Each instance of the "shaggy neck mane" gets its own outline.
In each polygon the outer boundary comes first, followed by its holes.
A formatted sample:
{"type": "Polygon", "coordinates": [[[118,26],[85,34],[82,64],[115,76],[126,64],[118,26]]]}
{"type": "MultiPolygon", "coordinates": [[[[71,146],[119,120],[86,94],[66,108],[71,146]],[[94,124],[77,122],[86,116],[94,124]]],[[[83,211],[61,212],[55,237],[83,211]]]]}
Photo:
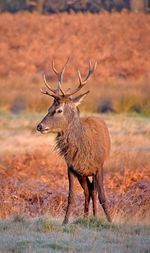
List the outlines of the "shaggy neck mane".
{"type": "Polygon", "coordinates": [[[84,134],[83,135],[84,129],[84,128],[79,117],[80,116],[77,116],[73,118],[71,122],[68,126],[66,130],[66,131],[63,132],[58,134],[56,138],[56,147],[60,154],[60,155],[64,156],[66,160],[70,159],[71,157],[71,160],[74,159],[76,154],[81,147],[81,145],[84,145],[84,143],[83,143],[85,139],[83,138],[84,134]],[[68,159],[67,158],[68,156],[68,159]]]}

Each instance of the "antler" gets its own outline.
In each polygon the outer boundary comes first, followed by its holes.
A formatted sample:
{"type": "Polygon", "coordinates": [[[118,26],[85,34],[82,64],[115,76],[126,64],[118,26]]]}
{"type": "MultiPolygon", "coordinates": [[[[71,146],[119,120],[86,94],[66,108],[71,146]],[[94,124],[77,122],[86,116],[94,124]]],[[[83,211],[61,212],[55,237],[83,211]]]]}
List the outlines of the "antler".
{"type": "Polygon", "coordinates": [[[55,94],[57,94],[57,88],[56,90],[51,88],[48,83],[46,79],[46,77],[44,73],[43,78],[44,82],[46,86],[49,90],[55,94]]]}
{"type": "Polygon", "coordinates": [[[96,61],[92,67],[90,60],[89,62],[89,68],[88,73],[84,80],[82,80],[81,74],[79,70],[78,71],[79,85],[78,87],[74,89],[71,93],[65,95],[70,96],[71,96],[73,95],[83,88],[85,84],[86,84],[88,79],[94,71],[96,67],[97,63],[96,61]]]}
{"type": "Polygon", "coordinates": [[[89,62],[89,67],[87,75],[84,79],[83,81],[81,75],[81,74],[79,70],[78,71],[79,84],[77,88],[75,88],[72,92],[65,94],[61,87],[64,73],[65,69],[70,58],[68,56],[68,58],[61,71],[59,73],[55,67],[54,62],[53,60],[52,63],[52,69],[56,75],[58,79],[58,85],[56,89],[52,89],[48,83],[45,75],[43,76],[44,82],[46,86],[53,94],[51,94],[47,91],[45,91],[41,90],[41,91],[43,94],[51,96],[55,98],[59,98],[60,97],[59,92],[60,91],[64,97],[65,96],[68,97],[73,95],[83,88],[89,78],[94,71],[96,67],[97,63],[96,61],[93,65],[93,67],[90,61],[89,62]]]}
{"type": "Polygon", "coordinates": [[[54,65],[54,60],[52,63],[52,68],[58,79],[58,86],[56,90],[58,94],[59,93],[59,89],[64,97],[65,95],[65,94],[61,87],[62,82],[64,73],[65,70],[68,62],[70,58],[69,56],[65,64],[60,72],[57,71],[54,65]]]}
{"type": "Polygon", "coordinates": [[[51,94],[47,91],[45,91],[42,89],[40,89],[41,93],[42,93],[46,95],[50,96],[56,99],[60,98],[59,97],[59,96],[51,94]]]}
{"type": "Polygon", "coordinates": [[[57,71],[54,65],[54,61],[52,61],[52,69],[56,75],[58,79],[58,85],[56,89],[52,89],[48,83],[46,79],[46,76],[45,75],[43,76],[44,82],[46,86],[49,90],[55,94],[56,95],[51,95],[51,94],[47,92],[43,92],[43,91],[41,92],[47,95],[58,97],[59,97],[59,89],[64,97],[65,95],[65,94],[61,87],[62,82],[63,78],[63,75],[67,64],[69,60],[69,56],[65,64],[60,72],[57,71]]]}

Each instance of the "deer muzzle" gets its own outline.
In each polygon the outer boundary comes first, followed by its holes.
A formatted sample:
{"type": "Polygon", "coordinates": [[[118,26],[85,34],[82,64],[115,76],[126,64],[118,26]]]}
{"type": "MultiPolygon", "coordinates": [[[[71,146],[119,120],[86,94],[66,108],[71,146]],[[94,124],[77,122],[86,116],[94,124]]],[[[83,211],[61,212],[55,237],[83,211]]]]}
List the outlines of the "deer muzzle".
{"type": "Polygon", "coordinates": [[[41,132],[42,133],[47,133],[49,130],[49,128],[44,126],[42,123],[39,123],[37,126],[37,131],[41,132]]]}

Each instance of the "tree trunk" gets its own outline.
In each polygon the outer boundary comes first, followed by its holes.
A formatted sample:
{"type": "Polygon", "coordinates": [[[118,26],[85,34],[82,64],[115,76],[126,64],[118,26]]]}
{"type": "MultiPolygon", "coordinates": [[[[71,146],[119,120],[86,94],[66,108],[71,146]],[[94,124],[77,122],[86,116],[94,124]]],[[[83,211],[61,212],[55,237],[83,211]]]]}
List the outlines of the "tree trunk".
{"type": "Polygon", "coordinates": [[[44,5],[45,0],[38,0],[37,3],[37,10],[39,13],[43,13],[44,5]]]}
{"type": "Polygon", "coordinates": [[[133,11],[140,12],[144,12],[145,10],[145,0],[130,0],[131,10],[133,11]]]}

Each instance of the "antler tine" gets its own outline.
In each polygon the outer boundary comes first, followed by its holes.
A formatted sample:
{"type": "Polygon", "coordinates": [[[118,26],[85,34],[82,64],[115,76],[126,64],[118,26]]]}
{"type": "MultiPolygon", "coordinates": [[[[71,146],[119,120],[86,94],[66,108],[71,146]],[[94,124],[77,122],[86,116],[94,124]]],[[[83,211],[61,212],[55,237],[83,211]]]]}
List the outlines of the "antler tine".
{"type": "Polygon", "coordinates": [[[56,99],[57,97],[58,99],[58,96],[51,94],[47,91],[45,91],[42,89],[40,89],[41,93],[45,94],[46,95],[50,96],[56,99]]]}
{"type": "Polygon", "coordinates": [[[54,61],[52,61],[52,68],[58,79],[58,86],[56,90],[57,92],[58,95],[59,93],[59,89],[64,97],[65,95],[65,94],[61,87],[62,82],[63,78],[63,75],[68,62],[70,58],[69,56],[68,58],[61,71],[62,72],[58,72],[54,65],[54,61]]]}
{"type": "Polygon", "coordinates": [[[66,95],[69,96],[70,96],[74,94],[80,90],[81,90],[83,86],[87,83],[87,81],[90,76],[94,71],[96,67],[97,63],[96,61],[95,63],[92,67],[90,60],[89,62],[89,68],[88,73],[84,80],[82,80],[81,74],[79,70],[78,71],[79,85],[78,87],[69,94],[66,95]]]}
{"type": "Polygon", "coordinates": [[[62,81],[64,73],[65,70],[68,63],[70,59],[70,55],[67,59],[66,64],[65,62],[63,69],[62,67],[61,76],[61,81],[62,81]]]}
{"type": "MultiPolygon", "coordinates": [[[[94,71],[97,65],[97,62],[95,62],[95,63],[92,68],[91,61],[89,61],[89,68],[88,73],[85,79],[84,80],[83,82],[81,78],[82,84],[85,84],[90,76],[94,71]]],[[[81,76],[81,75],[80,74],[80,76],[81,76]]]]}
{"type": "Polygon", "coordinates": [[[57,90],[51,88],[47,82],[45,74],[43,76],[44,82],[46,86],[49,90],[55,94],[56,94],[57,90]]]}
{"type": "Polygon", "coordinates": [[[52,62],[52,68],[55,74],[58,75],[59,73],[56,69],[54,65],[54,59],[52,62]]]}

